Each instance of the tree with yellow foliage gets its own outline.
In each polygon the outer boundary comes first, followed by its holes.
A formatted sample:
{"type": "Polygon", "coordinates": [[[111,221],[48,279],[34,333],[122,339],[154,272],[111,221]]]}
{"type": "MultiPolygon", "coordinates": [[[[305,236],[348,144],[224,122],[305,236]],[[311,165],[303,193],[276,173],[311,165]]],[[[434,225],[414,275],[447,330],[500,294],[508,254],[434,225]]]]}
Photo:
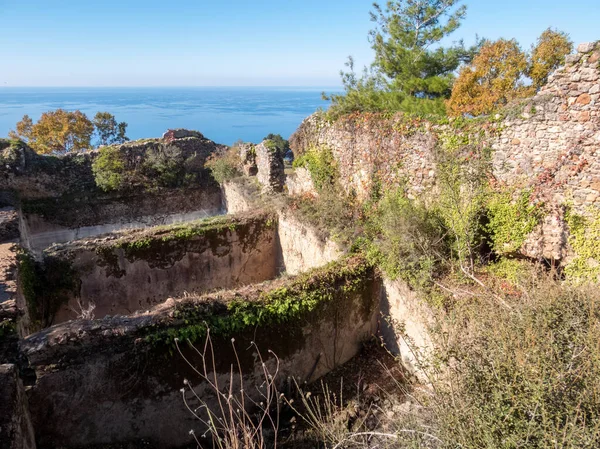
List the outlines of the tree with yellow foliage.
{"type": "Polygon", "coordinates": [[[566,55],[570,54],[573,50],[573,43],[567,33],[549,28],[541,34],[536,44],[532,49],[530,65],[528,75],[532,80],[534,88],[539,89],[547,83],[549,75],[560,66],[564,64],[566,55]]]}
{"type": "Polygon", "coordinates": [[[515,39],[509,40],[501,39],[494,42],[488,42],[483,45],[479,53],[473,60],[472,64],[463,68],[454,84],[451,97],[446,103],[449,114],[457,116],[467,114],[475,116],[488,113],[516,98],[532,95],[532,89],[525,86],[523,81],[528,69],[527,57],[515,39]]]}
{"type": "Polygon", "coordinates": [[[78,110],[73,112],[58,109],[43,114],[38,122],[34,124],[31,118],[25,115],[21,121],[16,124],[16,131],[10,131],[9,137],[25,140],[36,152],[43,154],[77,151],[90,148],[92,136],[94,132],[94,125],[85,114],[78,110]]]}

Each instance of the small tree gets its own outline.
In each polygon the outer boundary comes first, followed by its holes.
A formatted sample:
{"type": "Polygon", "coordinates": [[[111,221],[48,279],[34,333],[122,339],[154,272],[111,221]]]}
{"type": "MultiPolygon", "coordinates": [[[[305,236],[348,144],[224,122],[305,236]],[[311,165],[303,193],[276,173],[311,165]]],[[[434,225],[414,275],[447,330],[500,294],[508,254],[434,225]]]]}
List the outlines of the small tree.
{"type": "Polygon", "coordinates": [[[375,60],[373,64],[390,82],[392,88],[408,95],[420,98],[434,98],[449,95],[452,82],[452,74],[460,62],[461,51],[457,47],[429,49],[457,29],[466,13],[466,5],[453,10],[461,0],[400,0],[398,1],[388,1],[385,8],[376,3],[370,19],[378,25],[370,34],[372,47],[375,52],[375,60]]]}
{"type": "Polygon", "coordinates": [[[286,155],[290,150],[289,141],[285,140],[280,134],[274,134],[270,133],[262,140],[267,140],[272,142],[281,155],[286,155]]]}
{"type": "Polygon", "coordinates": [[[528,73],[533,82],[534,88],[539,89],[547,83],[549,75],[560,66],[564,64],[566,55],[570,54],[573,50],[573,43],[570,39],[568,34],[564,32],[547,28],[538,39],[536,45],[532,47],[531,59],[528,73]]]}
{"type": "Polygon", "coordinates": [[[515,98],[526,96],[532,94],[532,89],[525,86],[522,80],[528,69],[527,59],[516,40],[509,40],[501,39],[495,42],[488,42],[483,45],[480,51],[471,64],[462,69],[459,76],[454,85],[451,98],[447,103],[447,107],[451,115],[461,115],[465,114],[478,115],[489,113],[500,106],[515,98]]]}
{"type": "Polygon", "coordinates": [[[345,93],[324,98],[332,100],[334,112],[367,111],[396,110],[420,113],[444,113],[444,99],[450,96],[455,71],[462,62],[470,62],[478,46],[466,50],[462,43],[449,47],[437,46],[441,41],[458,28],[466,13],[466,6],[459,6],[460,0],[397,0],[387,2],[384,8],[375,2],[370,18],[377,25],[370,33],[370,42],[376,56],[370,70],[366,69],[361,77],[355,75],[352,57],[346,65],[351,69],[349,73],[341,72],[345,93]]]}
{"type": "Polygon", "coordinates": [[[30,117],[26,115],[16,126],[16,131],[10,131],[10,137],[24,139],[36,152],[44,154],[58,152],[78,151],[91,147],[91,138],[94,131],[94,126],[84,113],[78,110],[73,112],[58,109],[55,111],[47,112],[42,115],[38,122],[34,124],[30,117]]]}
{"type": "Polygon", "coordinates": [[[116,143],[124,143],[130,139],[126,136],[127,123],[123,122],[117,123],[115,116],[107,112],[98,112],[95,116],[93,122],[96,129],[96,133],[98,137],[99,145],[106,145],[116,143]]]}

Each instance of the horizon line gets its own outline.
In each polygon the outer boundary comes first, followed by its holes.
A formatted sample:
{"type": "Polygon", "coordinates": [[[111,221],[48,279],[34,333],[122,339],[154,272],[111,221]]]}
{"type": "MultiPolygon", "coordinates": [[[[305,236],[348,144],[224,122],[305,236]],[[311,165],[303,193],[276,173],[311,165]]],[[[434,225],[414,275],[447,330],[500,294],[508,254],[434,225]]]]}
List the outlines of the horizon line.
{"type": "Polygon", "coordinates": [[[23,89],[28,88],[98,88],[177,88],[300,88],[313,89],[330,88],[343,89],[343,86],[337,85],[210,85],[151,85],[145,86],[125,85],[113,86],[75,85],[71,86],[65,85],[56,86],[50,85],[0,85],[0,89],[5,88],[19,88],[23,89]]]}

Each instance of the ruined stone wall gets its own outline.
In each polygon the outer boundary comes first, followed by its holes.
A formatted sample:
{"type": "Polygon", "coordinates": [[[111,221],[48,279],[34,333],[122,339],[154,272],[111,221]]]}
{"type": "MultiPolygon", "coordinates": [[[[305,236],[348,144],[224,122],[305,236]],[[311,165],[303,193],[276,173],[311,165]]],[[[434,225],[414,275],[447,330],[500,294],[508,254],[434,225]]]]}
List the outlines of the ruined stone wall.
{"type": "Polygon", "coordinates": [[[258,145],[254,146],[256,166],[257,168],[257,178],[266,193],[273,193],[282,192],[285,180],[283,157],[276,148],[272,147],[272,142],[268,141],[264,141],[258,145]]]}
{"type": "Polygon", "coordinates": [[[296,158],[311,149],[327,148],[331,151],[338,165],[340,182],[346,191],[356,193],[360,199],[367,197],[375,181],[379,180],[389,184],[405,179],[410,193],[417,196],[435,184],[435,161],[433,155],[436,139],[428,130],[428,124],[416,128],[400,114],[388,119],[376,114],[356,114],[343,117],[332,123],[325,120],[322,114],[317,113],[305,119],[298,129],[290,138],[290,145],[296,158]]]}
{"type": "Polygon", "coordinates": [[[44,300],[61,303],[50,322],[57,323],[76,318],[93,304],[95,317],[132,313],[139,310],[146,310],[170,297],[222,288],[231,288],[274,278],[279,272],[279,249],[277,239],[276,217],[266,214],[220,218],[140,231],[122,232],[92,240],[53,246],[44,252],[42,264],[48,292],[52,289],[50,280],[70,279],[71,284],[46,298],[44,290],[39,293],[44,300]]]}
{"type": "Polygon", "coordinates": [[[504,121],[502,134],[492,142],[494,173],[497,179],[508,185],[532,188],[535,198],[545,203],[548,214],[543,223],[525,244],[525,253],[535,257],[545,257],[558,260],[566,255],[566,229],[564,221],[564,206],[569,203],[578,214],[586,214],[589,207],[600,208],[600,43],[580,45],[576,54],[568,56],[566,66],[558,70],[550,77],[547,85],[525,105],[522,112],[515,117],[504,121]]]}
{"type": "MultiPolygon", "coordinates": [[[[91,321],[73,321],[56,326],[24,339],[23,351],[37,375],[37,383],[27,392],[38,443],[41,447],[76,447],[144,439],[159,447],[170,448],[192,443],[191,428],[199,435],[205,430],[185,407],[181,391],[186,378],[209,404],[214,405],[214,392],[203,383],[177,352],[172,352],[173,336],[199,335],[188,330],[207,322],[224,324],[214,328],[213,343],[217,365],[213,368],[225,389],[231,366],[239,358],[243,372],[246,391],[253,392],[260,386],[262,365],[257,357],[257,346],[273,374],[277,355],[280,363],[277,380],[281,388],[290,375],[300,382],[313,381],[353,356],[360,350],[363,340],[375,332],[380,288],[372,270],[359,258],[353,258],[295,279],[281,280],[228,292],[221,292],[197,298],[173,300],[139,316],[91,321]],[[298,301],[299,309],[265,308],[274,301],[298,301]],[[241,322],[233,304],[241,302],[248,305],[241,310],[246,318],[241,322]],[[232,337],[239,355],[232,352],[232,337]],[[311,298],[310,307],[301,298],[311,298]],[[262,319],[254,324],[252,316],[262,319]]],[[[200,366],[199,354],[183,349],[193,366],[200,366]]],[[[202,336],[195,344],[203,346],[202,336]]],[[[189,391],[185,398],[193,399],[189,391]]]]}
{"type": "Polygon", "coordinates": [[[297,167],[293,173],[286,175],[286,180],[285,185],[289,196],[296,196],[306,194],[312,194],[316,195],[317,193],[315,186],[310,173],[305,167],[297,167]]]}
{"type": "Polygon", "coordinates": [[[287,274],[294,275],[315,268],[325,265],[340,258],[342,253],[337,244],[330,240],[323,241],[317,234],[313,228],[301,222],[291,213],[280,212],[278,220],[278,235],[281,248],[283,268],[287,274]]]}
{"type": "Polygon", "coordinates": [[[18,375],[18,368],[14,365],[0,364],[0,449],[35,449],[36,445],[33,428],[31,422],[23,385],[18,375]]]}
{"type": "Polygon", "coordinates": [[[9,198],[20,210],[20,232],[24,246],[38,252],[52,242],[62,242],[112,231],[118,229],[170,223],[214,215],[221,212],[221,190],[204,165],[206,158],[221,147],[205,138],[198,132],[175,133],[160,139],[148,139],[102,148],[98,150],[60,156],[39,156],[21,142],[0,140],[0,195],[9,198]]]}
{"type": "MultiPolygon", "coordinates": [[[[565,67],[559,69],[551,76],[547,85],[534,97],[521,103],[510,105],[497,116],[473,125],[482,132],[482,146],[492,148],[493,175],[500,184],[533,190],[534,199],[544,203],[547,214],[543,223],[525,244],[522,250],[527,256],[561,260],[567,251],[564,217],[564,204],[571,203],[577,213],[585,214],[588,207],[600,207],[600,43],[580,45],[576,54],[569,56],[565,67]]],[[[433,124],[403,117],[400,113],[390,118],[369,114],[354,114],[329,123],[318,113],[305,120],[289,141],[296,157],[314,148],[325,147],[331,150],[339,167],[341,183],[347,191],[355,191],[360,198],[367,198],[375,178],[384,183],[404,180],[410,196],[420,197],[436,187],[436,146],[448,141],[463,131],[449,124],[433,124]]]]}

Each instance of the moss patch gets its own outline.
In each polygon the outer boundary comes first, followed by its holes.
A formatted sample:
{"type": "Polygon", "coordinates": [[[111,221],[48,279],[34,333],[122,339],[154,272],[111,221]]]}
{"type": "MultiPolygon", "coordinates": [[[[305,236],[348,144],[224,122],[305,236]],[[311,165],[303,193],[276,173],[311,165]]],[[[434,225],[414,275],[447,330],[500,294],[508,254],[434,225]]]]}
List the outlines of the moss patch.
{"type": "Polygon", "coordinates": [[[197,342],[206,336],[209,327],[212,335],[225,338],[259,327],[285,325],[290,333],[315,320],[321,319],[334,312],[336,304],[340,304],[357,294],[362,294],[362,316],[366,321],[372,311],[372,297],[370,285],[373,281],[373,268],[361,257],[355,256],[349,259],[332,263],[325,267],[303,274],[282,286],[260,293],[256,300],[237,298],[225,303],[217,301],[209,302],[188,303],[178,306],[174,316],[179,325],[153,332],[147,338],[152,344],[173,344],[176,338],[183,341],[197,342]]]}
{"type": "Polygon", "coordinates": [[[258,214],[238,217],[224,216],[182,224],[156,227],[149,230],[135,231],[128,235],[109,242],[103,243],[96,247],[96,252],[100,257],[99,265],[106,267],[107,276],[115,276],[120,277],[125,274],[119,264],[119,250],[131,264],[137,260],[147,261],[150,267],[163,269],[171,267],[188,253],[200,253],[210,249],[215,253],[221,248],[228,248],[234,232],[244,251],[255,246],[265,230],[274,226],[277,220],[272,216],[267,214],[258,214]]]}
{"type": "Polygon", "coordinates": [[[55,314],[58,310],[78,289],[78,283],[70,261],[54,257],[45,258],[43,264],[38,262],[25,250],[20,250],[17,257],[19,283],[25,299],[30,319],[30,323],[33,329],[40,329],[51,325],[55,314]]]}

